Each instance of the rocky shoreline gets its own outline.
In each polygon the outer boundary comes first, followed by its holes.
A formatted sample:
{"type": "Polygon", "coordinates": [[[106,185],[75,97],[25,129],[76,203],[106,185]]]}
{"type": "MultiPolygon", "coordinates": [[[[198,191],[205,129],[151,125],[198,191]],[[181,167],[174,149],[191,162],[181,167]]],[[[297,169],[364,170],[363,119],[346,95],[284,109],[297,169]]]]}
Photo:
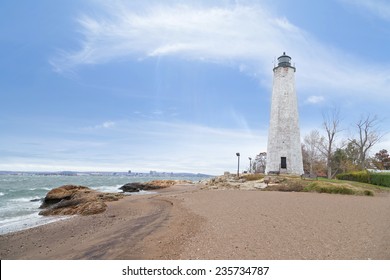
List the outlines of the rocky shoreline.
{"type": "Polygon", "coordinates": [[[49,191],[46,195],[40,207],[39,215],[45,216],[60,215],[92,215],[101,213],[105,211],[107,207],[106,202],[117,201],[125,196],[125,193],[130,193],[151,190],[156,190],[170,187],[179,184],[193,184],[189,181],[177,180],[153,180],[153,181],[141,183],[137,182],[126,184],[119,188],[123,193],[106,193],[93,190],[89,187],[77,185],[66,185],[55,188],[49,191]]]}
{"type": "MultiPolygon", "coordinates": [[[[57,215],[92,215],[104,212],[107,207],[106,202],[116,201],[132,193],[143,191],[154,191],[168,188],[177,185],[192,185],[193,182],[182,180],[155,180],[147,182],[136,182],[128,183],[120,187],[121,193],[106,193],[96,191],[84,186],[72,185],[66,185],[53,189],[47,193],[40,208],[42,209],[39,214],[44,216],[57,215]]],[[[336,183],[323,182],[315,180],[305,180],[296,176],[265,176],[261,174],[245,174],[238,177],[234,174],[225,173],[225,175],[205,180],[201,182],[201,190],[250,190],[296,192],[320,192],[361,195],[373,196],[381,193],[381,190],[376,190],[371,187],[357,187],[344,182],[336,183]]]]}
{"type": "Polygon", "coordinates": [[[373,185],[367,184],[360,184],[355,182],[338,180],[323,180],[316,178],[311,178],[282,174],[278,175],[250,174],[242,174],[238,177],[234,174],[225,173],[225,175],[202,181],[202,190],[251,190],[270,191],[293,192],[311,192],[337,194],[352,195],[375,196],[389,195],[389,190],[385,190],[373,185]]]}

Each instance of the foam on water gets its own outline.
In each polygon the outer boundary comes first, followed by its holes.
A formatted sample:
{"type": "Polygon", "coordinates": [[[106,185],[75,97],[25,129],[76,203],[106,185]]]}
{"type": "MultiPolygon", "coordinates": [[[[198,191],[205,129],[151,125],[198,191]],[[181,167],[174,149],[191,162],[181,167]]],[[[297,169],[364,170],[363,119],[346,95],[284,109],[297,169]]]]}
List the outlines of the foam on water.
{"type": "Polygon", "coordinates": [[[41,190],[48,191],[52,189],[48,188],[29,188],[30,191],[41,190]]]}
{"type": "Polygon", "coordinates": [[[22,230],[35,227],[53,222],[70,218],[71,217],[47,217],[39,216],[37,211],[37,213],[27,214],[28,215],[18,216],[14,217],[0,220],[0,235],[22,230]]]}
{"type": "Polygon", "coordinates": [[[34,202],[35,200],[39,200],[42,198],[38,196],[33,196],[35,197],[26,197],[11,199],[8,201],[15,202],[34,202]]]}
{"type": "Polygon", "coordinates": [[[116,193],[114,192],[119,192],[122,190],[118,189],[124,184],[117,184],[113,186],[106,185],[93,187],[91,187],[95,190],[102,192],[111,192],[116,193]]]}

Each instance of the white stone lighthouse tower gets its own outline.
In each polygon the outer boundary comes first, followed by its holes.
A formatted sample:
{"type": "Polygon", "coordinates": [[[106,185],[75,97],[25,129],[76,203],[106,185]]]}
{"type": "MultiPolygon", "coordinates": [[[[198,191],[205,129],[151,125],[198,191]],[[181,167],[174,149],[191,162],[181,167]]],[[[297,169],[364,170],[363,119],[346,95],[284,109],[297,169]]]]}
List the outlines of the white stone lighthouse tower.
{"type": "Polygon", "coordinates": [[[266,172],[266,174],[276,172],[299,175],[303,174],[303,166],[301,146],[298,109],[295,87],[295,74],[296,68],[291,65],[291,57],[284,54],[278,58],[278,64],[273,70],[274,74],[271,107],[270,122],[268,138],[266,172]]]}

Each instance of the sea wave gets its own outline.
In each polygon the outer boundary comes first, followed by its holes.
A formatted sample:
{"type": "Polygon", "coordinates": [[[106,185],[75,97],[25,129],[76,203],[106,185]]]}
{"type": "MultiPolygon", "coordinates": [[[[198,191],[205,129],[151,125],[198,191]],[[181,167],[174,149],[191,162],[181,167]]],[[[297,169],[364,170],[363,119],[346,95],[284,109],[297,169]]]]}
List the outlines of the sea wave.
{"type": "Polygon", "coordinates": [[[31,202],[36,200],[40,200],[42,198],[38,196],[34,196],[32,197],[25,197],[19,198],[9,199],[9,201],[16,202],[31,202]]]}
{"type": "Polygon", "coordinates": [[[52,189],[48,188],[29,188],[30,191],[40,190],[49,191],[52,189]]]}
{"type": "Polygon", "coordinates": [[[124,185],[122,184],[119,184],[115,185],[107,185],[92,187],[92,189],[103,192],[120,192],[121,190],[119,188],[124,185]]]}
{"type": "Polygon", "coordinates": [[[71,218],[71,216],[67,216],[47,217],[39,216],[38,213],[34,213],[26,215],[20,216],[0,220],[0,235],[6,234],[12,232],[14,232],[47,224],[54,222],[71,218]]]}

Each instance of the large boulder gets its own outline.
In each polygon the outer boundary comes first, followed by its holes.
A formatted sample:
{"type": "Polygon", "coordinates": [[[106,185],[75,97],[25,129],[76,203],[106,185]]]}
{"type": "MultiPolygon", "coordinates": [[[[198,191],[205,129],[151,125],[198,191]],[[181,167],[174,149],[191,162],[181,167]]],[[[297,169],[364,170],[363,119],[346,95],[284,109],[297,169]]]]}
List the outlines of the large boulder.
{"type": "Polygon", "coordinates": [[[107,206],[104,202],[111,201],[115,201],[123,197],[123,194],[115,193],[102,193],[83,186],[71,185],[64,185],[48,192],[40,208],[43,209],[39,214],[44,216],[53,215],[73,215],[77,214],[82,215],[89,215],[101,213],[105,211],[107,206]]]}
{"type": "Polygon", "coordinates": [[[124,192],[140,192],[138,191],[143,190],[148,187],[143,183],[133,182],[135,183],[128,183],[118,188],[124,192]]]}
{"type": "Polygon", "coordinates": [[[45,208],[54,204],[56,204],[62,201],[63,200],[69,200],[73,197],[74,199],[74,196],[79,196],[82,194],[87,195],[85,194],[89,194],[93,191],[89,188],[84,186],[72,185],[63,185],[65,186],[58,187],[51,190],[47,193],[44,199],[43,204],[39,207],[41,208],[45,208]]]}

